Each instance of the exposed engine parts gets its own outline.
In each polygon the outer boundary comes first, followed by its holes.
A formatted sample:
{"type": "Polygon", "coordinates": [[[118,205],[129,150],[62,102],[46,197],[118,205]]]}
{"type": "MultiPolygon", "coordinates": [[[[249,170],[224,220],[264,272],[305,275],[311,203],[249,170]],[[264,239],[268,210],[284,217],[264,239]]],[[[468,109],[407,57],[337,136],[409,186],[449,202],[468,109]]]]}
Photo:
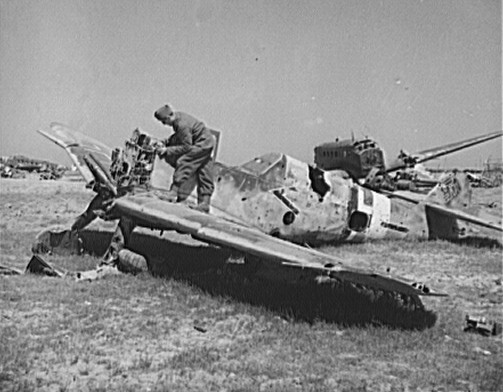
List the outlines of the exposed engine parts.
{"type": "Polygon", "coordinates": [[[124,187],[138,186],[140,185],[148,187],[153,168],[155,157],[155,149],[158,142],[150,136],[142,132],[138,128],[134,130],[131,138],[125,142],[125,149],[117,148],[112,151],[112,163],[110,169],[111,176],[119,188],[124,187]]]}

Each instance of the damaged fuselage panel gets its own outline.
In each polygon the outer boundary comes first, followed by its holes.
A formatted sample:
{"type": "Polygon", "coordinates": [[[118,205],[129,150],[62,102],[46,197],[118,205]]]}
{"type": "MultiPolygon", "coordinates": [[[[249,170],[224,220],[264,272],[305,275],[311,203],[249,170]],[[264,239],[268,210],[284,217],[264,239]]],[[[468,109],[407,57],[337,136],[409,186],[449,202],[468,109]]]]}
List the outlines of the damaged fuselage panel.
{"type": "Polygon", "coordinates": [[[350,241],[360,242],[368,238],[403,238],[408,235],[410,230],[404,227],[404,220],[410,218],[410,209],[393,202],[386,196],[360,186],[347,177],[334,172],[324,172],[287,155],[278,153],[269,153],[237,167],[228,167],[220,164],[216,164],[216,188],[212,200],[213,212],[248,224],[274,236],[299,243],[317,244],[350,241]]]}

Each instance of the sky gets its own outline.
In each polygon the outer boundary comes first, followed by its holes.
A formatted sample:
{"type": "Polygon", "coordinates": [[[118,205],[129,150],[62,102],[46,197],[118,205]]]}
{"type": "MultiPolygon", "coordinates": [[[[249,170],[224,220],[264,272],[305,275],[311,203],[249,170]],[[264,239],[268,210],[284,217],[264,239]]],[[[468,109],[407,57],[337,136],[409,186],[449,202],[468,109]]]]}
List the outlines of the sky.
{"type": "MultiPolygon", "coordinates": [[[[222,132],[219,160],[235,166],[267,152],[279,151],[312,164],[314,146],[340,138],[371,136],[379,142],[390,162],[401,149],[413,152],[502,129],[502,1],[487,0],[172,0],[0,0],[0,156],[19,154],[70,164],[64,152],[37,133],[36,129],[47,129],[51,121],[60,122],[114,147],[120,146],[137,126],[156,137],[166,137],[172,132],[154,119],[153,111],[169,102],[177,109],[189,113],[222,132]]],[[[502,143],[500,139],[433,162],[430,167],[480,167],[487,158],[502,159],[502,143]]]]}

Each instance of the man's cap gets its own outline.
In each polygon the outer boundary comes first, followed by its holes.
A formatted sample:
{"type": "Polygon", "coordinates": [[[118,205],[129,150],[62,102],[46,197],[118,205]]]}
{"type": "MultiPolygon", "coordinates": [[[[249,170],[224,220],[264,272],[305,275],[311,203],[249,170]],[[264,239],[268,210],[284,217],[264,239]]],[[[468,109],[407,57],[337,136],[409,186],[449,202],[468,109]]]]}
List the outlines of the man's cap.
{"type": "Polygon", "coordinates": [[[160,119],[166,118],[174,113],[173,109],[172,108],[169,104],[167,104],[158,109],[154,112],[154,117],[159,120],[160,119]]]}

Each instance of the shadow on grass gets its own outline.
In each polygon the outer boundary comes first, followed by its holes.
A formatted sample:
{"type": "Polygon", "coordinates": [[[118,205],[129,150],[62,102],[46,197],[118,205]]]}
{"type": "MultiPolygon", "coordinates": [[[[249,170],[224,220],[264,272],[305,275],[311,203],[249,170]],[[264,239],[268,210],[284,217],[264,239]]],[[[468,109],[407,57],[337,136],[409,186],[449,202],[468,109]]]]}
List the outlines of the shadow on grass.
{"type": "MultiPolygon", "coordinates": [[[[134,232],[129,248],[147,258],[150,270],[154,276],[168,277],[187,282],[212,295],[228,297],[241,302],[264,307],[290,319],[306,321],[312,323],[318,320],[350,326],[361,326],[370,324],[384,325],[394,328],[421,330],[433,326],[436,321],[436,316],[433,312],[426,310],[418,297],[375,290],[341,281],[332,279],[320,284],[315,281],[316,274],[292,268],[278,266],[274,263],[266,263],[258,261],[251,263],[244,263],[244,258],[229,250],[205,245],[193,246],[134,232]]],[[[99,255],[104,254],[111,239],[111,233],[85,230],[81,234],[85,251],[99,255]]]]}
{"type": "Polygon", "coordinates": [[[471,236],[460,239],[451,241],[458,244],[463,245],[479,248],[499,249],[503,249],[502,243],[496,239],[485,237],[477,237],[471,236]]]}

